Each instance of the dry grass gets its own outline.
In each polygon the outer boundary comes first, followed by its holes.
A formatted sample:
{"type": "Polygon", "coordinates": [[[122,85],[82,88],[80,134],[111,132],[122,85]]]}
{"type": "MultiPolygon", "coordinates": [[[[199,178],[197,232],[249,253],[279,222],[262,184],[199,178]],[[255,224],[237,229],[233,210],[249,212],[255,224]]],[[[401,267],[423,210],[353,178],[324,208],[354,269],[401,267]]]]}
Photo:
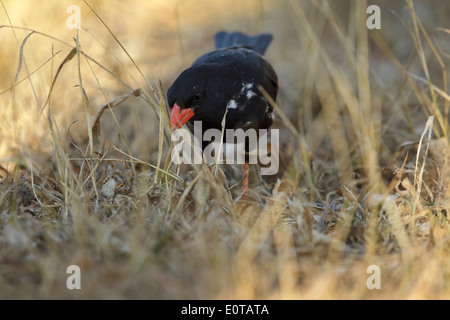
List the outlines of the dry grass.
{"type": "Polygon", "coordinates": [[[447,77],[450,5],[439,1],[379,1],[382,13],[382,30],[366,29],[366,1],[205,1],[201,0],[112,2],[54,1],[43,2],[2,0],[1,19],[0,172],[0,298],[281,299],[450,299],[450,178],[448,133],[449,101],[447,77]],[[251,33],[270,31],[276,37],[267,55],[279,74],[281,88],[276,127],[281,129],[281,173],[255,189],[249,201],[236,201],[236,192],[225,189],[222,179],[203,167],[178,168],[168,161],[170,135],[164,94],[172,80],[199,55],[213,48],[212,35],[220,29],[238,29],[251,33]],[[82,29],[78,32],[66,28],[66,8],[73,3],[82,9],[82,29]],[[68,290],[66,268],[73,263],[81,267],[82,290],[68,290]],[[366,285],[369,265],[381,267],[381,290],[369,290],[366,285]]]}

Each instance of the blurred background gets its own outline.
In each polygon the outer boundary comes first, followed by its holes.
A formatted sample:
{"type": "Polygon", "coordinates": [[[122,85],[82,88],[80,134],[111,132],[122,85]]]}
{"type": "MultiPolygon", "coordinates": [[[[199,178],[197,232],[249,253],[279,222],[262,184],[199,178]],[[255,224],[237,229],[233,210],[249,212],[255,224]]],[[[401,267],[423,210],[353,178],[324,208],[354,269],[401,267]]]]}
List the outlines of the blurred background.
{"type": "MultiPolygon", "coordinates": [[[[298,19],[298,9],[309,19],[322,50],[326,50],[335,65],[355,84],[357,72],[349,60],[341,38],[346,36],[351,47],[357,29],[367,27],[356,23],[357,15],[362,16],[363,23],[368,16],[365,11],[355,14],[356,1],[280,1],[260,0],[238,1],[169,0],[135,1],[125,3],[118,1],[94,1],[87,4],[82,1],[49,1],[39,4],[31,0],[12,1],[4,0],[0,16],[1,22],[0,78],[1,94],[0,160],[21,157],[25,154],[34,157],[44,157],[51,149],[50,137],[39,111],[46,100],[56,71],[75,44],[74,38],[78,36],[82,50],[104,68],[83,58],[80,63],[83,86],[89,100],[89,111],[93,117],[101,105],[131,90],[123,85],[122,81],[134,89],[142,88],[152,95],[147,83],[156,91],[160,85],[163,95],[180,72],[189,66],[200,55],[213,49],[213,35],[220,30],[239,30],[252,34],[267,32],[274,34],[274,40],[266,55],[280,77],[279,104],[292,121],[306,132],[321,106],[313,85],[327,69],[317,67],[315,49],[298,19]],[[66,26],[71,14],[66,11],[71,4],[81,8],[81,28],[78,33],[66,26]],[[111,34],[112,32],[138,66],[139,71],[111,34]],[[21,49],[23,56],[21,69],[18,74],[21,49]],[[30,31],[36,31],[23,43],[30,31]],[[96,13],[103,20],[104,24],[97,18],[96,13]]],[[[80,94],[77,58],[63,66],[56,82],[49,102],[64,139],[70,126],[70,136],[79,143],[86,142],[87,136],[82,98],[80,94]]],[[[414,42],[410,35],[411,19],[405,1],[376,1],[381,10],[381,30],[376,30],[398,61],[410,72],[423,76],[420,60],[414,54],[414,42]]],[[[158,133],[155,113],[140,99],[130,99],[114,111],[134,153],[145,159],[151,159],[157,140],[149,138],[158,133]]],[[[405,117],[403,109],[393,102],[404,85],[405,77],[392,60],[373,43],[370,48],[370,70],[375,80],[370,85],[377,91],[377,100],[387,112],[386,118],[399,120],[405,117]]],[[[413,1],[416,11],[424,27],[439,39],[443,50],[449,54],[448,35],[435,29],[449,27],[449,4],[441,1],[413,1]]],[[[119,128],[107,111],[102,120],[103,138],[115,144],[119,128]]],[[[435,59],[430,59],[429,68],[441,68],[435,59]]],[[[435,74],[442,79],[442,71],[435,74]]],[[[431,49],[425,53],[432,57],[431,49]]]]}

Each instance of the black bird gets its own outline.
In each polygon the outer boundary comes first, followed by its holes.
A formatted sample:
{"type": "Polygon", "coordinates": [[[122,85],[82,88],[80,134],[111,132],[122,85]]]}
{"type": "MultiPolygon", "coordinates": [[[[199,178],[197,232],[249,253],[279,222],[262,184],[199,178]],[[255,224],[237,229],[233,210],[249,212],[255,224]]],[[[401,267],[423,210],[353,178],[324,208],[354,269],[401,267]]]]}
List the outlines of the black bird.
{"type": "MultiPolygon", "coordinates": [[[[191,67],[183,71],[168,90],[167,96],[169,105],[171,109],[171,123],[172,129],[181,128],[188,120],[191,128],[194,121],[202,121],[202,131],[212,128],[222,130],[222,123],[226,110],[225,129],[268,129],[272,124],[274,117],[272,107],[258,87],[263,88],[275,102],[278,90],[278,77],[270,64],[263,56],[272,39],[272,34],[262,34],[254,36],[249,36],[239,32],[230,33],[222,31],[215,34],[215,42],[216,50],[206,53],[195,60],[191,67]]],[[[244,167],[243,190],[246,195],[248,189],[248,182],[249,166],[247,158],[244,167]]]]}

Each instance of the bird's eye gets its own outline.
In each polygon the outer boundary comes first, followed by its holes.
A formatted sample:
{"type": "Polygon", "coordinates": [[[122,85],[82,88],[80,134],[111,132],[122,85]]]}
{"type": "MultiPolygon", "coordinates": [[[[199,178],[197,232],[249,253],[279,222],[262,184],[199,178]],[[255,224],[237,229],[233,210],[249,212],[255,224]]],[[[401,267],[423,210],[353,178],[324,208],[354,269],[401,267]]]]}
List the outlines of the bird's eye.
{"type": "Polygon", "coordinates": [[[199,102],[201,98],[202,94],[201,96],[201,93],[196,93],[198,94],[194,95],[193,100],[193,102],[199,102]]]}

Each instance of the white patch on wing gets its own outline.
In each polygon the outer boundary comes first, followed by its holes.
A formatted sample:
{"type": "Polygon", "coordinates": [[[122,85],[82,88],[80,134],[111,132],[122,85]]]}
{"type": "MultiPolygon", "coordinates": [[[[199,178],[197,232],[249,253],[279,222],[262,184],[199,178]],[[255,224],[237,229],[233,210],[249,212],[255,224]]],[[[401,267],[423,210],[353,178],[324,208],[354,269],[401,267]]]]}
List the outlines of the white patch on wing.
{"type": "Polygon", "coordinates": [[[272,111],[269,105],[267,105],[266,108],[265,113],[266,111],[266,115],[267,113],[269,117],[273,122],[275,119],[275,115],[273,111],[273,109],[272,111]]]}
{"type": "Polygon", "coordinates": [[[256,93],[250,90],[248,90],[246,94],[247,99],[250,99],[254,96],[256,96],[256,93]]]}
{"type": "Polygon", "coordinates": [[[242,83],[241,93],[242,93],[246,90],[251,90],[253,88],[254,84],[255,83],[242,83]]]}
{"type": "Polygon", "coordinates": [[[240,95],[241,95],[245,94],[248,100],[257,95],[256,94],[253,90],[252,90],[254,86],[254,83],[250,82],[247,83],[243,82],[242,85],[241,92],[240,90],[240,95]]]}
{"type": "Polygon", "coordinates": [[[238,106],[235,100],[234,101],[233,99],[229,101],[226,107],[229,109],[236,109],[238,106]]]}

